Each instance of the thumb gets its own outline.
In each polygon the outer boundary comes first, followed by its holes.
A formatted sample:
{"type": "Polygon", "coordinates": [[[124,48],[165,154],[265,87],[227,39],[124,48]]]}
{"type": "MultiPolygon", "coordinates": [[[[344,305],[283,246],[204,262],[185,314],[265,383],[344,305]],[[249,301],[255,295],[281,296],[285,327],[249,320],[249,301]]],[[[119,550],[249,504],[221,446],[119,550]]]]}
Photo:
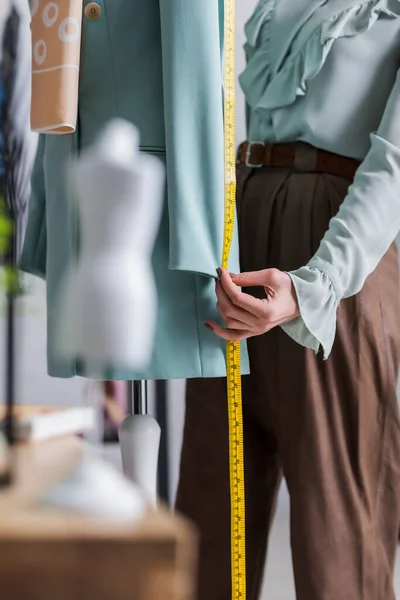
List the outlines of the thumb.
{"type": "Polygon", "coordinates": [[[249,287],[266,286],[268,283],[268,270],[264,270],[260,271],[245,272],[235,275],[231,275],[233,283],[240,287],[249,287]]]}

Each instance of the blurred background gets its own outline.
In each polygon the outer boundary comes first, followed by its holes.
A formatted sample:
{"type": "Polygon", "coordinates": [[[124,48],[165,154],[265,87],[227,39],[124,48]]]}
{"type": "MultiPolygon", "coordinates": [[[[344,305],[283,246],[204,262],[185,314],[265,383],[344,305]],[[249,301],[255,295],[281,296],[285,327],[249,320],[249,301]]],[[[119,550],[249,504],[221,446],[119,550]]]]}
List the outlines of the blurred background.
{"type": "MultiPolygon", "coordinates": [[[[19,375],[17,395],[19,403],[31,403],[47,405],[69,406],[82,404],[86,382],[78,378],[71,380],[50,379],[46,373],[46,326],[45,303],[45,284],[40,280],[26,276],[25,282],[28,293],[20,302],[18,322],[21,332],[19,350],[19,375]]],[[[265,586],[265,598],[272,600],[294,600],[294,595],[289,544],[289,501],[285,488],[281,492],[278,513],[275,522],[270,547],[270,553],[268,565],[268,575],[265,586]]],[[[185,381],[169,381],[167,385],[168,459],[171,496],[174,499],[177,482],[184,410],[185,381]]],[[[238,73],[243,69],[244,59],[242,47],[244,42],[244,24],[256,4],[255,0],[237,0],[237,69],[238,73]]],[[[237,87],[237,143],[245,139],[244,101],[239,87],[237,87]]],[[[117,445],[109,445],[107,451],[109,459],[119,466],[119,450],[117,445]]],[[[0,305],[0,340],[4,339],[4,321],[5,307],[0,305]]],[[[3,364],[4,348],[0,346],[0,381],[4,381],[3,364]]],[[[150,406],[154,406],[154,386],[150,386],[150,406]]],[[[400,564],[397,570],[397,587],[400,591],[400,564]]]]}

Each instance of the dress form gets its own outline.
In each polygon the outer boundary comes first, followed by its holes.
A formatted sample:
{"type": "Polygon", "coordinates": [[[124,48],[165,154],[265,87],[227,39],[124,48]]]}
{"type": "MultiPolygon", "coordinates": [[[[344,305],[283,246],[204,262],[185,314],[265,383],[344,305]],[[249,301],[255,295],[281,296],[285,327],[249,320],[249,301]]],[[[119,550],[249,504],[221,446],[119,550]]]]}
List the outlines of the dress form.
{"type": "MultiPolygon", "coordinates": [[[[157,297],[151,262],[151,257],[160,219],[164,192],[164,167],[155,157],[143,155],[138,151],[139,137],[136,128],[126,121],[115,119],[108,124],[95,143],[84,152],[72,168],[72,177],[77,190],[80,236],[80,249],[78,261],[71,266],[61,287],[58,345],[60,353],[65,357],[76,357],[89,366],[92,373],[98,373],[99,379],[105,369],[121,364],[134,369],[146,368],[152,357],[156,323],[157,297]]],[[[147,387],[145,382],[132,382],[130,389],[140,390],[140,406],[135,407],[131,395],[131,412],[121,425],[120,437],[124,474],[140,486],[152,504],[156,503],[157,466],[160,437],[160,428],[157,422],[147,414],[147,387]]]]}

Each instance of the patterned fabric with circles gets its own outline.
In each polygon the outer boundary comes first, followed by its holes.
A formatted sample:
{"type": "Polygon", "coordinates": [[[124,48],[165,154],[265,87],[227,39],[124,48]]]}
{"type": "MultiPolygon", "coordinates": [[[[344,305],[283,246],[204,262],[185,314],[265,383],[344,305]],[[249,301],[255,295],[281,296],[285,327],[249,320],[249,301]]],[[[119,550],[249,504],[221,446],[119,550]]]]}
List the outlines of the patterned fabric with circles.
{"type": "Polygon", "coordinates": [[[50,133],[69,133],[75,131],[77,114],[82,10],[82,0],[57,0],[50,2],[46,0],[32,0],[31,4],[32,24],[32,92],[31,125],[34,131],[50,133]]]}

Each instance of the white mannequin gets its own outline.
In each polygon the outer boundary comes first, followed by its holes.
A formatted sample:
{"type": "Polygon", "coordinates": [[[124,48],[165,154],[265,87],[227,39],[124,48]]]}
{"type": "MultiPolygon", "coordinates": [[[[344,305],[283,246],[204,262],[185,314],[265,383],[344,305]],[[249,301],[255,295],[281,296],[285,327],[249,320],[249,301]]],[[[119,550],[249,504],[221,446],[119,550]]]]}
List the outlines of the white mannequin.
{"type": "Polygon", "coordinates": [[[136,128],[124,120],[114,120],[109,123],[93,146],[82,153],[77,163],[73,165],[71,176],[76,186],[79,215],[79,259],[66,276],[60,299],[60,309],[63,315],[59,341],[60,350],[68,357],[78,357],[84,361],[91,376],[101,377],[105,367],[110,366],[138,370],[148,367],[152,355],[156,322],[157,297],[151,262],[151,256],[160,221],[164,191],[164,166],[154,157],[141,154],[138,149],[139,136],[136,128]]]}
{"type": "MultiPolygon", "coordinates": [[[[71,176],[76,185],[79,217],[79,256],[77,264],[72,265],[63,282],[59,306],[61,313],[58,341],[60,351],[66,358],[77,357],[83,360],[91,376],[101,378],[106,366],[140,370],[146,368],[151,360],[154,345],[157,305],[156,288],[152,270],[151,257],[160,221],[164,194],[165,173],[163,164],[154,157],[139,153],[139,135],[135,127],[126,121],[115,119],[108,124],[92,147],[82,153],[78,162],[73,165],[71,176]]],[[[156,504],[156,489],[160,428],[154,418],[143,414],[130,414],[119,428],[124,473],[141,487],[149,502],[156,504]]]]}

